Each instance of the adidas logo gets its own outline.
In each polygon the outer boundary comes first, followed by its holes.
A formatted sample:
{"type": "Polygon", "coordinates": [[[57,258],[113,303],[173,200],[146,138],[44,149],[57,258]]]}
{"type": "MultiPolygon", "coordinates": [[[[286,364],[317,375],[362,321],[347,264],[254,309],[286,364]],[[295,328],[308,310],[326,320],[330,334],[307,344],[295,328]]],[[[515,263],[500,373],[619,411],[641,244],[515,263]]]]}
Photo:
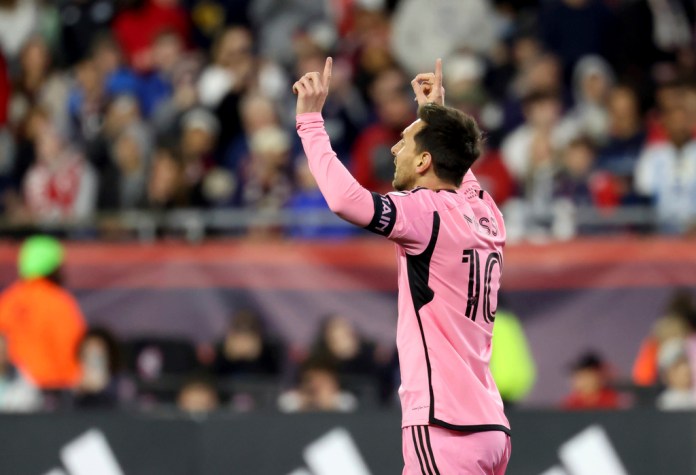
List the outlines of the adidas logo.
{"type": "MultiPolygon", "coordinates": [[[[303,458],[307,466],[296,469],[287,475],[372,475],[350,434],[346,429],[338,427],[330,431],[308,445],[303,451],[303,458]]],[[[116,458],[103,432],[97,429],[90,429],[60,449],[60,457],[63,467],[53,469],[42,475],[125,475],[116,458]]]]}
{"type": "Polygon", "coordinates": [[[367,475],[371,474],[356,445],[349,432],[343,428],[335,428],[311,443],[303,451],[303,459],[309,468],[298,468],[287,475],[367,475]]]}
{"type": "Polygon", "coordinates": [[[594,425],[587,428],[560,446],[558,454],[563,466],[555,466],[545,471],[540,475],[595,475],[599,474],[606,475],[629,475],[622,464],[605,430],[600,425],[594,425]]]}
{"type": "Polygon", "coordinates": [[[123,471],[119,465],[114,454],[109,445],[106,438],[102,432],[96,429],[92,428],[60,449],[60,458],[65,468],[55,468],[43,475],[124,475],[123,471]]]}

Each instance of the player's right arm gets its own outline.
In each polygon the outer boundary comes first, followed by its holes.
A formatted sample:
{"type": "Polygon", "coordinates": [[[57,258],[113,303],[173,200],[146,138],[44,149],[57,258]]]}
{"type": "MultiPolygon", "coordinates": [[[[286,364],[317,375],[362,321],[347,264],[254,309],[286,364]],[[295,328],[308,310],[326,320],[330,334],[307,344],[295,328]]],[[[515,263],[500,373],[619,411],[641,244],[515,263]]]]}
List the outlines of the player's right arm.
{"type": "Polygon", "coordinates": [[[293,91],[298,95],[296,125],[312,173],[331,210],[345,220],[407,246],[417,243],[423,230],[419,227],[417,232],[413,231],[414,227],[410,216],[415,213],[404,210],[406,193],[400,193],[381,195],[370,191],[361,186],[338,159],[331,146],[321,113],[328,91],[331,74],[331,58],[327,58],[324,73],[307,73],[293,85],[293,91]]]}
{"type": "Polygon", "coordinates": [[[310,170],[331,210],[343,219],[362,227],[367,226],[372,219],[374,212],[373,198],[371,193],[359,184],[338,159],[331,146],[321,113],[329,88],[332,66],[332,58],[328,57],[326,62],[323,74],[320,76],[318,72],[306,73],[293,86],[293,91],[298,97],[297,104],[296,127],[308,160],[310,170]]]}

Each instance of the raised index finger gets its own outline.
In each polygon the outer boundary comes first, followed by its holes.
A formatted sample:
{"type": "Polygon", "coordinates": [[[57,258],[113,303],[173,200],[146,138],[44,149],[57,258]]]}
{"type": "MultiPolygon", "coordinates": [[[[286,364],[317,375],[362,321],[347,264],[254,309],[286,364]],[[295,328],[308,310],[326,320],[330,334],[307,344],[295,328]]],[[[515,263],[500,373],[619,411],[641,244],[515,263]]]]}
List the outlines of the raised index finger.
{"type": "Polygon", "coordinates": [[[442,62],[441,58],[437,58],[439,59],[436,59],[435,68],[435,81],[436,87],[441,87],[442,85],[442,62]]]}
{"type": "Polygon", "coordinates": [[[331,57],[327,57],[324,70],[322,77],[322,81],[324,88],[328,88],[330,83],[332,70],[332,59],[331,57]]]}

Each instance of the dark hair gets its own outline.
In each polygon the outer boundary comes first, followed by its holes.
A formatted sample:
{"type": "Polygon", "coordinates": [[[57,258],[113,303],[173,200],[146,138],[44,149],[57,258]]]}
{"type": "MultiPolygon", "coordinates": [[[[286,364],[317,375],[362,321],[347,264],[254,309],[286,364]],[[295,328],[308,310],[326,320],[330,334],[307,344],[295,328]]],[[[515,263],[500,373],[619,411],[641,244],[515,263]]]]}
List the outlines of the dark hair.
{"type": "Polygon", "coordinates": [[[600,354],[590,350],[583,353],[571,364],[570,369],[572,372],[589,369],[594,370],[603,370],[606,368],[606,364],[600,354]]]}
{"type": "Polygon", "coordinates": [[[309,372],[314,371],[325,372],[330,373],[335,376],[338,381],[339,378],[337,368],[335,363],[329,359],[321,356],[313,356],[304,361],[300,366],[299,371],[299,375],[300,379],[309,372]]]}
{"type": "Polygon", "coordinates": [[[475,120],[470,116],[456,109],[430,103],[421,107],[418,112],[418,116],[424,124],[420,131],[415,135],[414,140],[419,151],[428,151],[432,157],[434,171],[437,177],[460,187],[464,175],[480,155],[483,136],[475,120]]]}
{"type": "Polygon", "coordinates": [[[583,147],[590,150],[594,153],[596,151],[596,147],[592,140],[588,136],[582,135],[573,139],[567,144],[566,149],[578,147],[583,147]]]}

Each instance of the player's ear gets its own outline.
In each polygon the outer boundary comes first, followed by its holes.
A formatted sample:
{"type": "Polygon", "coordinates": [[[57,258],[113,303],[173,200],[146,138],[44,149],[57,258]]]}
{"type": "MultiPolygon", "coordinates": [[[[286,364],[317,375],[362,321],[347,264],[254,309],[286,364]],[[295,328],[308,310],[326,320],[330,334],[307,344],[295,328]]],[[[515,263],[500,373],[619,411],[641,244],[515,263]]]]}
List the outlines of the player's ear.
{"type": "Polygon", "coordinates": [[[424,152],[420,154],[416,163],[416,167],[417,172],[422,174],[426,172],[431,167],[432,163],[432,155],[428,152],[424,152]]]}

